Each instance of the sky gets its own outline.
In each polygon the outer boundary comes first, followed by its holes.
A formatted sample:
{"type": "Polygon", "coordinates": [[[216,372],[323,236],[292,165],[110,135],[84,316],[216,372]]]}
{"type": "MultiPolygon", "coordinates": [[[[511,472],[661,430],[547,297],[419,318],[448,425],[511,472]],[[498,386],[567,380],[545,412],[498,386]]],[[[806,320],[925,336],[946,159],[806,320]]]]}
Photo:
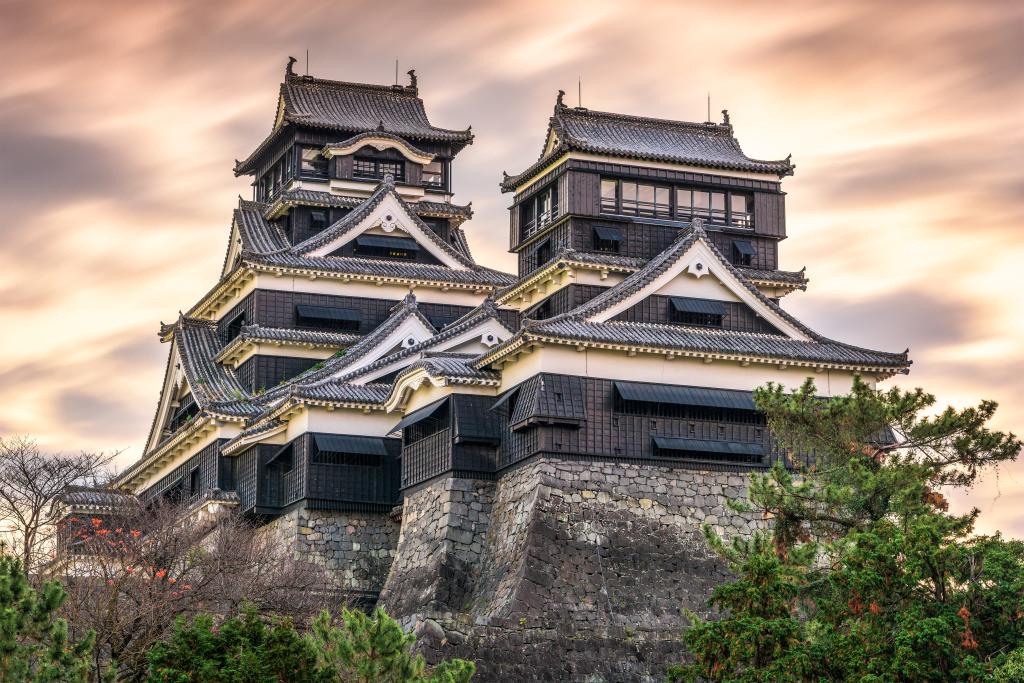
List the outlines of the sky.
{"type": "MultiPolygon", "coordinates": [[[[171,321],[210,288],[220,271],[237,195],[251,196],[248,179],[232,177],[233,160],[246,157],[270,130],[287,56],[316,76],[360,82],[393,83],[396,58],[402,72],[414,67],[432,123],[449,129],[472,125],[476,138],[455,163],[456,202],[472,202],[476,217],[466,226],[476,258],[487,266],[515,269],[507,248],[507,196],[497,190],[502,171],[519,172],[537,158],[558,88],[591,109],[695,121],[705,120],[709,92],[715,121],[725,107],[748,156],[773,159],[793,154],[796,176],[786,179],[788,235],[780,250],[783,269],[807,268],[811,286],[784,299],[784,306],[822,334],[883,350],[911,350],[912,372],[894,383],[927,388],[941,403],[965,406],[987,397],[1000,403],[996,427],[1024,432],[1024,317],[1018,311],[1024,273],[1024,3],[1016,2],[557,2],[282,2],[267,0],[236,2],[0,1],[0,406],[0,435],[31,434],[47,449],[119,451],[122,466],[138,458],[153,416],[168,349],[156,339],[160,321],[171,321]]],[[[1024,460],[989,475],[954,505],[981,509],[980,529],[1024,536],[1024,460]]]]}

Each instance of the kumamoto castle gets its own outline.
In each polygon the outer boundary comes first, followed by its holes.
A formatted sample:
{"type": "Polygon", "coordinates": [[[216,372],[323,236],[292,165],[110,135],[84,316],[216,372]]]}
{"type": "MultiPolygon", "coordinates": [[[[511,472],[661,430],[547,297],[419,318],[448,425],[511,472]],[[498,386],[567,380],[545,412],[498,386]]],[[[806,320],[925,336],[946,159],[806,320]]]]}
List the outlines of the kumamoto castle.
{"type": "Polygon", "coordinates": [[[784,311],[780,300],[808,284],[804,273],[778,270],[787,217],[781,180],[794,172],[790,159],[766,161],[744,155],[725,111],[723,123],[664,120],[566,106],[559,92],[535,164],[499,182],[510,201],[509,248],[519,258],[516,275],[479,265],[469,249],[471,206],[453,202],[459,153],[474,140],[471,130],[439,128],[428,119],[413,71],[408,85],[367,85],[297,75],[289,62],[270,132],[233,171],[252,180],[253,193],[234,208],[222,271],[210,290],[158,333],[170,352],[145,454],[118,478],[118,487],[148,503],[167,497],[200,511],[250,515],[297,554],[329,569],[337,591],[382,607],[416,633],[426,657],[457,656],[477,660],[480,680],[643,680],[680,658],[685,606],[702,612],[710,590],[726,573],[700,533],[705,522],[724,534],[748,533],[761,521],[729,510],[726,501],[743,496],[748,472],[782,458],[752,400],[752,390],[772,380],[794,388],[812,376],[823,395],[845,394],[858,374],[871,384],[909,370],[908,354],[864,349],[821,336],[784,311]]]}

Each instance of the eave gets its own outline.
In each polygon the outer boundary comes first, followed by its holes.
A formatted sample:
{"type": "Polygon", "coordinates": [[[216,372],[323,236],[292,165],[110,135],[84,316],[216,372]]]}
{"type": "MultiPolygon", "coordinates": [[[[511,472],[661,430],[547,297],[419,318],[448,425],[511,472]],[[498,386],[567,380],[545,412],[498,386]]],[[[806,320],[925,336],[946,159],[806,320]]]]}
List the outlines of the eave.
{"type": "Polygon", "coordinates": [[[461,283],[436,279],[414,278],[373,274],[350,273],[308,268],[302,268],[270,265],[253,262],[245,262],[246,267],[258,272],[272,274],[279,277],[284,275],[303,277],[311,280],[322,279],[338,280],[343,283],[354,282],[367,282],[379,286],[390,284],[409,285],[415,287],[424,287],[438,289],[442,291],[459,290],[472,292],[476,294],[485,294],[494,290],[496,285],[480,283],[461,283]]]}
{"type": "Polygon", "coordinates": [[[909,372],[909,365],[903,367],[829,362],[743,354],[689,350],[676,347],[661,347],[653,345],[632,344],[570,339],[534,333],[523,333],[507,343],[483,355],[471,365],[479,370],[492,365],[498,370],[515,361],[516,357],[548,344],[572,347],[581,352],[591,349],[607,350],[625,353],[629,357],[644,354],[661,356],[668,360],[679,358],[702,359],[706,364],[717,361],[736,362],[745,367],[752,364],[770,365],[782,370],[792,367],[813,369],[816,373],[828,370],[839,370],[858,373],[869,373],[883,379],[909,372]]]}

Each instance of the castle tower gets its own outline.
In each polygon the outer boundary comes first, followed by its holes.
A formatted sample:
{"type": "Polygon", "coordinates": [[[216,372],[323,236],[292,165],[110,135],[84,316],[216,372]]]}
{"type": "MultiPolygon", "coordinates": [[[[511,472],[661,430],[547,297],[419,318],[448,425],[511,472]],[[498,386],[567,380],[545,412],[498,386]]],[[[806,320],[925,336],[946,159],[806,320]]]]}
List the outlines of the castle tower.
{"type": "Polygon", "coordinates": [[[751,392],[771,380],[794,388],[812,376],[825,396],[846,392],[857,375],[873,383],[909,369],[908,355],[858,348],[819,335],[781,308],[780,298],[808,284],[804,274],[778,270],[778,247],[786,235],[782,179],[794,171],[790,160],[760,161],[744,155],[728,123],[689,123],[568,108],[558,98],[537,163],[500,183],[511,194],[510,247],[520,260],[518,278],[474,262],[463,231],[471,208],[453,202],[452,161],[473,135],[431,125],[416,86],[364,85],[294,75],[289,67],[280,91],[272,131],[234,171],[253,178],[253,199],[239,201],[219,282],[159,335],[170,346],[167,369],[145,455],[120,477],[120,487],[148,502],[170,497],[198,510],[214,505],[254,517],[302,556],[330,568],[334,586],[383,607],[415,630],[428,657],[456,654],[480,661],[480,680],[642,680],[678,656],[682,606],[700,610],[723,569],[704,544],[698,528],[708,522],[724,533],[748,534],[759,522],[729,511],[727,501],[743,495],[746,473],[779,460],[751,392]]]}

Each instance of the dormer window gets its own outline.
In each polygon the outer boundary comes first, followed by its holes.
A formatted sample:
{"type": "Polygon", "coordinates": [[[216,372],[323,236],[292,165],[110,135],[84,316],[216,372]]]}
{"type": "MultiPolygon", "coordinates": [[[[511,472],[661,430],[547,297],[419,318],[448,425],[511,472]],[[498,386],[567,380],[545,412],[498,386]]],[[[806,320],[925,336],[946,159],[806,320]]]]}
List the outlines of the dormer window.
{"type": "Polygon", "coordinates": [[[431,187],[443,187],[443,165],[441,161],[432,161],[424,166],[422,172],[422,181],[423,185],[431,187]]]}
{"type": "Polygon", "coordinates": [[[301,147],[300,170],[300,175],[304,177],[326,178],[328,174],[328,160],[321,153],[320,149],[315,147],[301,147]]]}
{"type": "Polygon", "coordinates": [[[353,176],[357,178],[376,179],[382,179],[387,175],[391,175],[396,182],[404,179],[404,163],[400,161],[392,161],[356,156],[353,162],[353,176]]]}

